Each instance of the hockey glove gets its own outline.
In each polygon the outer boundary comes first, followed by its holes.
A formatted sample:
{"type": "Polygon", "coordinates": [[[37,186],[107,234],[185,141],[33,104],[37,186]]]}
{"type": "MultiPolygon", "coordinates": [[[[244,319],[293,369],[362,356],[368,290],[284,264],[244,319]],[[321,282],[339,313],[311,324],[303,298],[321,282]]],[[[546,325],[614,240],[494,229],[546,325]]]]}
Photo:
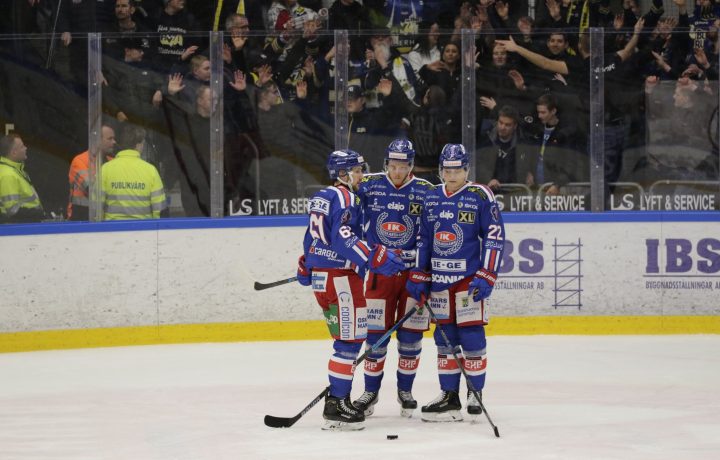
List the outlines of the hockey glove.
{"type": "Polygon", "coordinates": [[[297,275],[297,279],[300,284],[304,286],[311,286],[311,279],[312,275],[311,270],[307,269],[305,262],[305,256],[303,255],[299,258],[298,262],[297,275]]]}
{"type": "Polygon", "coordinates": [[[497,278],[497,275],[485,269],[479,269],[476,273],[473,279],[469,284],[468,295],[472,297],[475,302],[486,299],[490,296],[497,278]]]}
{"type": "Polygon", "coordinates": [[[429,297],[431,286],[431,276],[429,273],[419,270],[411,270],[406,283],[406,289],[410,295],[412,297],[417,300],[420,305],[424,305],[425,300],[429,297]]]}
{"type": "Polygon", "coordinates": [[[390,249],[385,246],[379,244],[374,246],[369,255],[369,269],[374,272],[378,273],[385,276],[394,276],[405,268],[403,261],[396,251],[390,249]]]}

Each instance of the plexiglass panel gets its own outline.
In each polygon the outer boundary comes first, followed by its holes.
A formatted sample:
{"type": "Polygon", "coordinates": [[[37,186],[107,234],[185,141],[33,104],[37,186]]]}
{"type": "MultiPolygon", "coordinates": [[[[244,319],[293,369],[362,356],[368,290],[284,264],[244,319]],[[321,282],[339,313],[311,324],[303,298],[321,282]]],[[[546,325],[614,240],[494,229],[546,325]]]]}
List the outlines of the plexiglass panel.
{"type": "Polygon", "coordinates": [[[307,198],[329,182],[325,160],[334,149],[350,148],[363,154],[373,172],[382,171],[386,147],[394,138],[412,139],[416,150],[415,174],[438,184],[437,160],[444,143],[463,143],[472,155],[471,179],[490,185],[506,212],[669,210],[717,210],[719,206],[718,137],[718,19],[713,11],[675,1],[649,4],[602,2],[542,2],[367,2],[345,5],[340,2],[169,2],[165,5],[119,0],[16,6],[0,25],[0,120],[3,134],[17,133],[19,138],[6,139],[7,151],[27,146],[27,158],[14,164],[23,165],[43,210],[9,213],[17,203],[4,204],[3,221],[96,220],[107,218],[102,178],[103,165],[120,150],[126,127],[142,129],[141,159],[158,171],[164,194],[162,217],[205,217],[304,214],[307,198]]]}

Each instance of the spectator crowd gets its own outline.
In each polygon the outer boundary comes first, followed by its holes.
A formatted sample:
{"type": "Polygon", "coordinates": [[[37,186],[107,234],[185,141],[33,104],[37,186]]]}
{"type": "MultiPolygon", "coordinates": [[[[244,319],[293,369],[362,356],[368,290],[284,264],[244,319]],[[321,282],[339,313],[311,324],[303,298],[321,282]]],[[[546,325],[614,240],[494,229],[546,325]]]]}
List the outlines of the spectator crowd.
{"type": "MultiPolygon", "coordinates": [[[[647,186],[659,179],[718,181],[717,120],[720,7],[711,0],[649,0],[643,4],[637,0],[384,0],[2,0],[4,13],[0,19],[0,122],[17,134],[1,143],[0,180],[11,175],[2,171],[15,165],[14,176],[28,179],[33,212],[20,212],[24,220],[43,220],[52,211],[67,219],[87,220],[88,175],[98,154],[106,164],[117,154],[114,133],[128,132],[123,147],[156,169],[164,189],[162,206],[155,201],[146,215],[210,216],[214,148],[222,151],[224,214],[243,207],[256,214],[259,199],[304,197],[324,179],[324,159],[339,143],[363,154],[374,171],[382,169],[384,150],[392,138],[407,138],[416,145],[415,174],[437,184],[437,158],[444,143],[462,143],[464,99],[461,77],[471,71],[475,76],[475,179],[497,191],[528,190],[548,195],[587,193],[592,163],[591,81],[602,73],[604,88],[604,179],[608,198],[625,181],[647,186]],[[95,84],[102,87],[102,126],[97,153],[87,147],[87,93],[95,84]],[[222,30],[222,101],[211,90],[211,30],[222,30]],[[101,33],[101,73],[88,74],[90,33],[101,33]],[[599,47],[590,40],[592,28],[605,29],[601,67],[590,51],[599,47]],[[337,93],[338,62],[348,62],[344,92],[337,93]],[[222,117],[222,139],[212,142],[211,125],[214,114],[222,117]],[[336,126],[338,100],[347,113],[347,126],[336,126]],[[335,30],[348,30],[348,44],[335,44],[335,30]],[[473,31],[474,46],[463,47],[464,30],[473,31]]],[[[14,222],[18,203],[0,195],[0,220],[14,222]]]]}

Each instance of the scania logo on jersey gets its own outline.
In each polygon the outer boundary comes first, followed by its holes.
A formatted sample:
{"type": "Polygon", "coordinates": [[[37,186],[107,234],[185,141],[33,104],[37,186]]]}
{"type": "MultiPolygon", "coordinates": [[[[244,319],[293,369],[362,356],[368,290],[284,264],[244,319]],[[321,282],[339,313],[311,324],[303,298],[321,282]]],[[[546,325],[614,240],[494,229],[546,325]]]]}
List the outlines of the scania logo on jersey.
{"type": "Polygon", "coordinates": [[[439,215],[440,218],[443,219],[447,219],[449,220],[454,218],[455,217],[454,213],[450,212],[451,211],[443,210],[439,215]]]}
{"type": "Polygon", "coordinates": [[[421,215],[422,211],[422,205],[419,203],[412,202],[408,205],[410,206],[409,210],[409,214],[418,216],[421,215]]]}
{"type": "Polygon", "coordinates": [[[473,212],[465,211],[459,211],[458,220],[458,222],[463,223],[474,224],[475,222],[475,215],[477,215],[473,212]]]}
{"type": "Polygon", "coordinates": [[[465,275],[442,275],[434,273],[432,275],[432,283],[448,284],[452,284],[457,282],[463,279],[465,275]]]}
{"type": "Polygon", "coordinates": [[[451,232],[443,231],[435,233],[435,239],[437,242],[444,243],[452,243],[457,240],[457,236],[451,232]]]}
{"type": "Polygon", "coordinates": [[[394,222],[386,222],[382,224],[382,228],[386,231],[392,233],[403,233],[407,230],[406,226],[400,223],[394,222]]]}
{"type": "Polygon", "coordinates": [[[466,269],[466,260],[436,259],[432,259],[431,261],[433,270],[453,272],[464,272],[466,269]]]}
{"type": "Polygon", "coordinates": [[[390,202],[389,204],[388,202],[387,208],[393,210],[402,211],[406,208],[405,207],[404,205],[400,203],[390,202]]]}

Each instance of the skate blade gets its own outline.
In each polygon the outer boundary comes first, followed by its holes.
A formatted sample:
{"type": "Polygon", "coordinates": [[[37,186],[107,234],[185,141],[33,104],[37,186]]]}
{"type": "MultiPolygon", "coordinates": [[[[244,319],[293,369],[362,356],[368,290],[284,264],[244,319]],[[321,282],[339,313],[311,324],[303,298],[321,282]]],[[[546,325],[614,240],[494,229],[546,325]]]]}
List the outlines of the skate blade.
{"type": "Polygon", "coordinates": [[[476,424],[480,422],[482,413],[478,414],[468,414],[468,419],[471,424],[476,424]]]}
{"type": "Polygon", "coordinates": [[[439,412],[441,413],[433,412],[422,412],[421,419],[426,422],[459,422],[463,421],[463,416],[459,410],[450,410],[452,411],[439,412]]]}
{"type": "Polygon", "coordinates": [[[414,413],[415,409],[403,408],[401,408],[401,416],[405,418],[412,418],[412,417],[414,413]]]}
{"type": "Polygon", "coordinates": [[[322,430],[331,431],[354,431],[363,430],[365,427],[364,422],[359,422],[351,423],[339,421],[329,420],[325,420],[324,424],[321,428],[322,430]]]}

